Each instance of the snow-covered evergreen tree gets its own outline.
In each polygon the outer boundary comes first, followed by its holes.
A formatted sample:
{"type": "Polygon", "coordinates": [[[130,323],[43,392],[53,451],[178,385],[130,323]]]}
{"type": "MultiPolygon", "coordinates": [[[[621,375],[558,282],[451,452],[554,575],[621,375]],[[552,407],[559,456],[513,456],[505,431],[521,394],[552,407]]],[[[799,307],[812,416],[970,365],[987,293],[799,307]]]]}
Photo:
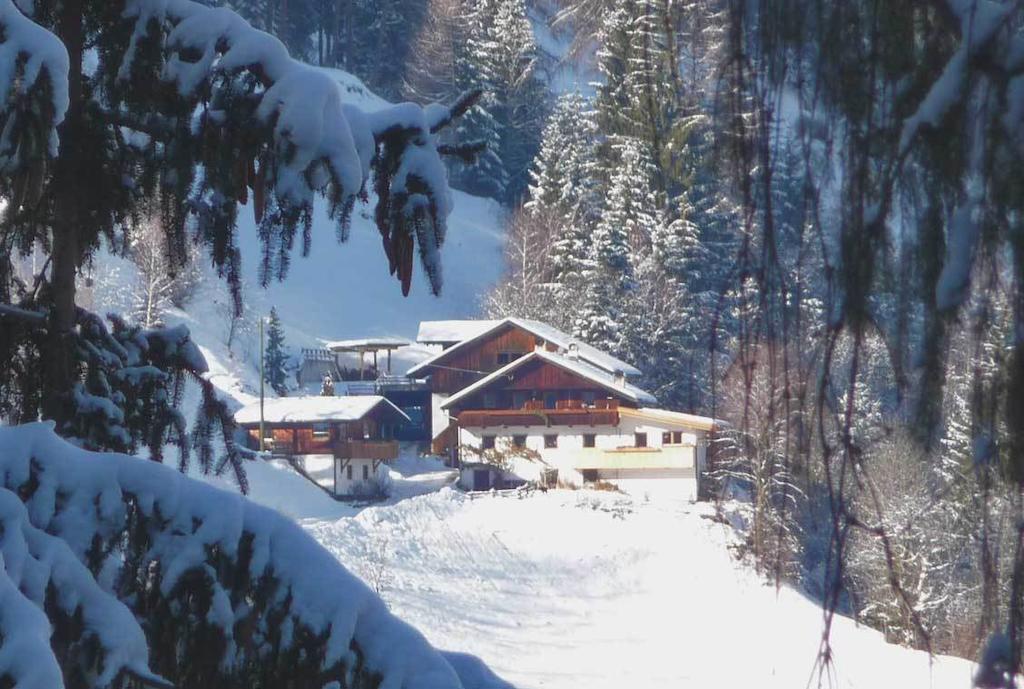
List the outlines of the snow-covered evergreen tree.
{"type": "Polygon", "coordinates": [[[588,103],[577,90],[561,96],[556,103],[543,130],[541,144],[530,173],[529,200],[525,205],[529,209],[556,209],[568,218],[578,214],[584,217],[592,216],[596,204],[593,174],[593,160],[596,130],[588,103]]]}
{"type": "MultiPolygon", "coordinates": [[[[0,246],[0,372],[18,384],[5,386],[5,408],[17,410],[13,420],[44,417],[56,420],[59,433],[85,432],[94,444],[107,435],[113,448],[155,436],[160,423],[130,438],[118,438],[118,425],[82,431],[82,419],[114,418],[123,401],[108,378],[112,368],[136,366],[136,357],[99,332],[91,342],[84,335],[98,325],[75,305],[76,274],[104,239],[119,247],[157,194],[168,259],[174,270],[186,263],[189,240],[208,247],[213,265],[235,290],[236,310],[240,309],[240,264],[235,232],[238,205],[248,201],[256,216],[264,249],[264,278],[283,278],[298,233],[305,253],[310,249],[313,198],[323,195],[344,239],[352,209],[371,181],[378,200],[376,219],[392,272],[407,293],[417,253],[434,292],[441,289],[439,249],[444,240],[449,197],[441,153],[459,151],[439,146],[438,135],[472,104],[475,93],[452,107],[401,105],[368,114],[345,102],[344,90],[331,75],[293,60],[278,39],[256,30],[231,10],[180,0],[171,3],[146,0],[117,4],[64,3],[58,13],[51,2],[35,2],[27,15],[10,0],[2,0],[0,12],[10,79],[2,84],[4,133],[0,138],[0,191],[9,201],[0,224],[9,241],[0,246]],[[37,243],[49,249],[49,262],[30,284],[15,280],[11,266],[16,251],[37,243]],[[78,394],[82,380],[91,381],[88,397],[78,394]],[[109,406],[110,415],[85,414],[109,406]],[[103,341],[106,351],[90,349],[103,341]]],[[[148,391],[176,400],[180,393],[169,376],[148,391]]],[[[198,360],[181,360],[193,375],[205,366],[198,360]]],[[[226,412],[218,419],[229,437],[231,422],[226,412]]],[[[208,399],[204,411],[218,408],[208,399]]]]}
{"type": "Polygon", "coordinates": [[[266,381],[279,396],[286,396],[288,391],[286,383],[287,373],[288,354],[285,345],[284,331],[276,309],[272,307],[269,315],[267,329],[267,342],[265,354],[265,362],[264,375],[266,381]]]}
{"type": "Polygon", "coordinates": [[[475,667],[473,677],[461,678],[445,655],[431,648],[421,634],[391,615],[382,600],[290,518],[164,466],[117,453],[92,453],[58,438],[47,422],[0,428],[0,525],[5,536],[0,544],[0,589],[3,593],[2,628],[5,652],[0,655],[0,676],[5,684],[22,689],[141,687],[168,689],[343,686],[358,689],[391,686],[419,689],[471,686],[508,686],[475,667]]]}

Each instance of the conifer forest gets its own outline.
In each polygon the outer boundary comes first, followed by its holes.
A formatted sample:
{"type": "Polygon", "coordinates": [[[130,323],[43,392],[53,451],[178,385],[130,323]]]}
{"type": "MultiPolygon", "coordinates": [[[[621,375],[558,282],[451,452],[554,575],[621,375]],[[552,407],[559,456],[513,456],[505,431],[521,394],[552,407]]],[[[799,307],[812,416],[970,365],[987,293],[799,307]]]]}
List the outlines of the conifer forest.
{"type": "MultiPolygon", "coordinates": [[[[615,413],[620,404],[520,390],[517,366],[551,364],[622,396],[627,415],[708,421],[679,537],[650,548],[668,552],[720,528],[732,563],[773,593],[795,589],[819,612],[800,671],[810,686],[842,686],[844,647],[833,630],[851,620],[908,653],[963,659],[971,669],[955,686],[1011,689],[1024,677],[1024,166],[1024,2],[1017,0],[0,0],[0,686],[23,689],[92,688],[500,689],[545,684],[510,672],[521,660],[501,629],[542,624],[529,616],[454,637],[456,603],[487,598],[475,573],[448,599],[410,573],[433,541],[403,546],[408,528],[370,541],[370,531],[433,499],[409,529],[451,528],[440,513],[502,499],[526,515],[534,501],[564,499],[567,525],[587,510],[623,522],[671,505],[604,481],[611,464],[584,464],[576,486],[543,453],[560,448],[555,412],[615,413]],[[491,380],[508,387],[509,409],[545,418],[535,449],[503,420],[470,449],[460,429],[503,408],[491,380]],[[493,366],[455,355],[501,324],[532,333],[523,352],[504,341],[493,366]],[[325,444],[329,469],[295,456],[304,431],[325,444]],[[343,517],[359,523],[359,550],[325,526],[343,517]],[[495,647],[448,648],[449,642],[494,634],[495,647]],[[416,315],[404,318],[379,296],[379,285],[416,315]],[[424,437],[395,434],[398,422],[422,423],[424,437]],[[333,289],[335,274],[355,275],[360,289],[333,289]],[[457,376],[476,375],[461,391],[438,387],[457,376]],[[304,510],[329,499],[315,527],[304,510]],[[335,322],[311,314],[326,303],[339,314],[335,322]],[[515,478],[517,461],[540,468],[515,478]]],[[[468,552],[476,567],[520,552],[503,522],[468,552]]],[[[680,441],[669,427],[627,434],[635,460],[680,441]]],[[[558,644],[542,642],[556,686],[604,686],[559,663],[558,644]]],[[[636,678],[638,689],[713,685],[682,672],[670,682],[636,678]]],[[[594,549],[572,557],[599,581],[606,564],[594,549]]],[[[719,638],[723,668],[747,651],[719,638]]],[[[600,433],[579,430],[582,448],[601,449],[600,433]]],[[[502,583],[534,570],[486,569],[502,583]]],[[[494,601],[470,623],[508,612],[494,601]]],[[[438,577],[461,583],[453,559],[438,577]]],[[[642,663],[624,651],[611,665],[642,663]]],[[[927,686],[893,676],[891,686],[927,686]]]]}

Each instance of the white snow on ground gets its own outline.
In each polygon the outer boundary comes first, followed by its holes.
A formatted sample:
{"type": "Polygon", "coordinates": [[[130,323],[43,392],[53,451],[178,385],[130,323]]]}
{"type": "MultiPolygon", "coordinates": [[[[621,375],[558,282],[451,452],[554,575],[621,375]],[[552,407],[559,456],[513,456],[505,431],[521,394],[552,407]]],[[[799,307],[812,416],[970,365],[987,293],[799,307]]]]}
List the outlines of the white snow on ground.
{"type": "MultiPolygon", "coordinates": [[[[434,646],[477,654],[492,670],[521,689],[544,687],[574,689],[761,687],[788,689],[819,686],[815,663],[821,637],[822,615],[819,605],[790,588],[777,591],[732,555],[733,531],[710,519],[710,506],[668,502],[643,503],[618,494],[562,491],[526,496],[458,493],[450,488],[359,510],[333,501],[303,479],[292,485],[283,466],[252,468],[252,497],[293,515],[318,540],[381,595],[396,614],[422,631],[434,646]]],[[[833,631],[834,666],[821,685],[849,689],[874,689],[882,687],[962,688],[970,685],[972,664],[944,656],[929,661],[927,654],[886,644],[880,634],[839,617],[833,631]]],[[[410,473],[406,485],[421,476],[443,473],[441,466],[406,455],[392,468],[410,473]]]]}

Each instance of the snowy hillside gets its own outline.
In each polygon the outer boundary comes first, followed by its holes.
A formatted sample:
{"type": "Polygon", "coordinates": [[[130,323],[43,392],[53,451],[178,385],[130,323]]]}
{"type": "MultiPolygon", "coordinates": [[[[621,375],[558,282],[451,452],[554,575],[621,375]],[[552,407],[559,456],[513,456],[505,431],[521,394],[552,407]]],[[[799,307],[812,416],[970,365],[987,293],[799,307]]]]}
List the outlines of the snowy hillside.
{"type": "Polygon", "coordinates": [[[410,295],[403,298],[399,285],[388,273],[388,265],[372,215],[373,203],[356,205],[349,242],[338,244],[334,226],[322,204],[317,206],[314,221],[312,252],[305,259],[296,250],[287,280],[273,283],[265,290],[258,289],[260,246],[251,213],[245,208],[240,215],[239,238],[245,279],[250,291],[268,311],[270,306],[276,307],[286,327],[312,337],[332,340],[371,335],[391,335],[414,338],[419,320],[471,317],[477,313],[480,297],[501,273],[502,225],[500,207],[494,202],[453,191],[453,210],[442,255],[445,283],[441,296],[432,296],[422,272],[417,266],[410,295]]]}
{"type": "MultiPolygon", "coordinates": [[[[444,288],[439,298],[432,295],[422,270],[416,266],[411,294],[403,298],[398,283],[388,275],[388,264],[372,214],[377,200],[372,196],[367,204],[358,203],[353,214],[351,234],[347,243],[339,244],[335,235],[336,222],[329,218],[323,200],[315,208],[311,254],[303,258],[296,249],[288,278],[261,291],[258,286],[260,246],[251,208],[240,212],[238,234],[243,263],[243,276],[251,295],[257,298],[256,308],[276,306],[284,323],[300,340],[333,340],[370,335],[391,335],[414,338],[419,321],[476,316],[480,298],[501,273],[504,224],[502,208],[493,201],[453,191],[447,238],[442,250],[444,288]]],[[[349,102],[370,113],[391,105],[374,94],[359,80],[342,70],[319,68],[343,85],[349,102]]]]}
{"type": "MultiPolygon", "coordinates": [[[[818,686],[815,664],[823,619],[818,604],[787,588],[777,591],[731,554],[729,529],[708,519],[711,510],[704,505],[646,504],[613,494],[559,491],[527,498],[468,496],[448,490],[360,511],[336,505],[284,467],[263,465],[252,468],[253,498],[297,516],[304,528],[380,594],[396,614],[416,626],[435,646],[474,653],[516,687],[572,689],[661,689],[762,687],[788,689],[818,686]]],[[[822,685],[853,689],[900,687],[951,689],[971,686],[971,664],[944,656],[930,660],[926,654],[886,644],[880,634],[841,618],[833,629],[834,666],[822,685]]]]}

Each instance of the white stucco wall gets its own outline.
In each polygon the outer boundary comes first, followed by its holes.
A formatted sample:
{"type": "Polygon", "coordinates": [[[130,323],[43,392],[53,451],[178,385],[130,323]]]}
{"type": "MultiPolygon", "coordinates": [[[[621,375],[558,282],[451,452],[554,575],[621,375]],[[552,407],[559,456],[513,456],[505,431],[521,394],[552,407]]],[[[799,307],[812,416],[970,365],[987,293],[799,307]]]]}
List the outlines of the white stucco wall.
{"type": "Polygon", "coordinates": [[[340,461],[335,460],[334,469],[337,495],[356,495],[369,490],[378,474],[386,473],[388,469],[385,463],[381,462],[376,473],[373,466],[373,460],[367,459],[352,459],[343,467],[340,461]],[[348,466],[352,467],[351,473],[352,479],[348,478],[348,466]],[[364,478],[364,466],[366,474],[367,478],[364,478]]]}
{"type": "MultiPolygon", "coordinates": [[[[485,435],[495,436],[497,449],[511,448],[512,437],[518,435],[526,436],[525,447],[539,454],[540,461],[523,458],[513,458],[513,472],[523,479],[532,481],[539,480],[544,470],[550,467],[558,469],[559,480],[564,483],[579,486],[583,485],[583,475],[576,467],[582,453],[592,451],[582,445],[584,434],[595,435],[595,449],[610,450],[635,447],[635,433],[647,432],[647,448],[662,448],[662,434],[667,431],[682,431],[682,446],[694,446],[698,477],[704,465],[705,450],[703,432],[677,425],[663,423],[622,415],[618,426],[583,426],[459,428],[459,444],[481,449],[485,435]],[[544,435],[558,435],[558,447],[544,448],[544,435]]],[[[668,492],[696,500],[698,479],[693,476],[681,477],[679,469],[649,469],[621,470],[601,469],[597,477],[614,483],[627,492],[668,492]]],[[[477,458],[465,454],[463,460],[473,461],[477,458]]]]}

